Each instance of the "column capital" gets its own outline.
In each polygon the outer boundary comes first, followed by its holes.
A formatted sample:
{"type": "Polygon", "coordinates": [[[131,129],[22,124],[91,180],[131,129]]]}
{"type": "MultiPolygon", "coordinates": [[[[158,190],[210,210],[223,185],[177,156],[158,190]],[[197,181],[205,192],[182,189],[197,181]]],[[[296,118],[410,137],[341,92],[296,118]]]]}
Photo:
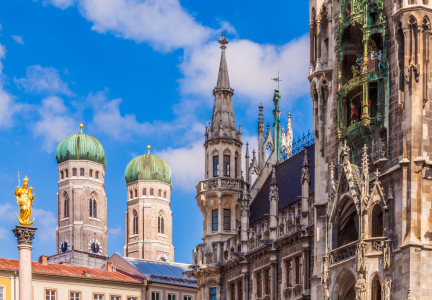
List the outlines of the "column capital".
{"type": "Polygon", "coordinates": [[[35,232],[37,229],[36,227],[32,226],[17,225],[12,231],[13,232],[17,239],[18,245],[27,245],[31,246],[32,245],[32,241],[34,238],[35,232]]]}

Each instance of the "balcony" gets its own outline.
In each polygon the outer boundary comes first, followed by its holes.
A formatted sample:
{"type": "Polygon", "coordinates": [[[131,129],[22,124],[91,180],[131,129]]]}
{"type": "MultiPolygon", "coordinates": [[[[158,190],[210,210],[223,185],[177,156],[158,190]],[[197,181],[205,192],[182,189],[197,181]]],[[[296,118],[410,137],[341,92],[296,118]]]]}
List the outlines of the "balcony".
{"type": "Polygon", "coordinates": [[[225,178],[221,177],[223,178],[217,178],[205,180],[202,181],[196,186],[197,190],[197,195],[198,195],[203,192],[207,192],[217,190],[223,189],[224,190],[229,190],[241,192],[244,190],[244,187],[246,184],[248,189],[250,187],[247,183],[240,179],[229,178],[225,178]]]}
{"type": "Polygon", "coordinates": [[[357,246],[358,241],[357,241],[350,243],[341,247],[337,248],[329,253],[330,261],[330,265],[332,265],[343,261],[356,256],[357,246]]]}

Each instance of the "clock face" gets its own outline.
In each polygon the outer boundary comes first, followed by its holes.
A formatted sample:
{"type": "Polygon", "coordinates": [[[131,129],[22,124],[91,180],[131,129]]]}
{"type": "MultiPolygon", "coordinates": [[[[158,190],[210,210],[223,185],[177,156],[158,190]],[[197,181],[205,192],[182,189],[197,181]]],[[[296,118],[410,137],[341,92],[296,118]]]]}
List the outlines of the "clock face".
{"type": "Polygon", "coordinates": [[[163,253],[159,254],[157,257],[157,261],[162,261],[167,262],[169,261],[167,256],[163,253]]]}
{"type": "Polygon", "coordinates": [[[93,239],[89,241],[88,246],[88,251],[91,253],[101,255],[102,253],[102,246],[100,242],[96,239],[93,239]]]}
{"type": "Polygon", "coordinates": [[[64,240],[63,238],[59,244],[59,253],[63,253],[68,251],[69,249],[69,244],[70,246],[68,239],[64,238],[64,240]]]}

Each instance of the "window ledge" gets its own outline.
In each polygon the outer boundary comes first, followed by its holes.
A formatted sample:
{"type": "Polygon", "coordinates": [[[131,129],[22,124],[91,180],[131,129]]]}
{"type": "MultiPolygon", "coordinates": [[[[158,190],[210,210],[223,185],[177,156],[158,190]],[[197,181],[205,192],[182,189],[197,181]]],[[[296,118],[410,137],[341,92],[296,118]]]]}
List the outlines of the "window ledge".
{"type": "Polygon", "coordinates": [[[132,234],[134,235],[130,235],[129,238],[133,238],[138,237],[138,234],[132,234]]]}
{"type": "Polygon", "coordinates": [[[89,220],[93,220],[96,221],[101,222],[101,220],[97,218],[89,217],[89,220]]]}
{"type": "Polygon", "coordinates": [[[168,236],[164,234],[158,233],[157,236],[160,237],[168,238],[168,236]]]}
{"type": "Polygon", "coordinates": [[[67,218],[60,219],[60,222],[64,221],[69,220],[69,217],[65,217],[67,218]]]}

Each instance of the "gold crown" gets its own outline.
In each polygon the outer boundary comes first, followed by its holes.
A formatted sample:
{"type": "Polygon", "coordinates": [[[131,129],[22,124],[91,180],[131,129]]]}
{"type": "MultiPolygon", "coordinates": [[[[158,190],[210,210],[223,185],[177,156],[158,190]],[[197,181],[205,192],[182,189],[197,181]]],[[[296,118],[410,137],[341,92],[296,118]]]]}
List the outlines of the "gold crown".
{"type": "Polygon", "coordinates": [[[24,182],[28,182],[28,180],[27,175],[23,180],[24,182]]]}

